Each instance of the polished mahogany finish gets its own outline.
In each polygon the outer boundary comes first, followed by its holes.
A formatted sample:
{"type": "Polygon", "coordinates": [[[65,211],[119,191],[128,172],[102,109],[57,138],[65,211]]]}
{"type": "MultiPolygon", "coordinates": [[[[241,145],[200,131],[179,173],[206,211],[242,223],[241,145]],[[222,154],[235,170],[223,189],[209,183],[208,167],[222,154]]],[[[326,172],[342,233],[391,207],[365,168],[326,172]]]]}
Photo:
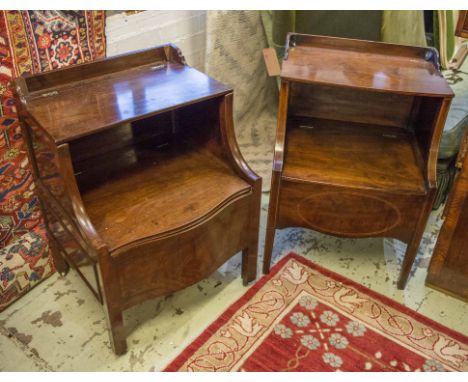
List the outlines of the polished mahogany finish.
{"type": "Polygon", "coordinates": [[[126,351],[126,337],[122,311],[149,298],[163,296],[191,285],[206,277],[236,253],[242,251],[242,276],[245,284],[255,279],[257,255],[261,186],[261,179],[245,164],[236,142],[233,123],[233,93],[231,89],[188,66],[179,50],[170,44],[148,50],[18,79],[14,82],[20,118],[34,172],[35,182],[46,220],[50,247],[59,272],[66,273],[70,264],[76,269],[95,295],[106,307],[113,349],[118,355],[126,351]]]}
{"type": "Polygon", "coordinates": [[[468,154],[468,129],[465,134],[456,163],[457,171],[455,183],[448,200],[444,212],[444,216],[445,220],[442,226],[434,251],[429,268],[426,283],[429,286],[443,291],[453,296],[468,302],[468,154]]]}
{"type": "Polygon", "coordinates": [[[386,92],[411,95],[452,96],[452,91],[445,79],[440,76],[437,51],[433,48],[412,47],[385,43],[339,38],[298,34],[290,34],[288,42],[287,57],[283,62],[281,77],[285,80],[315,84],[338,86],[366,90],[373,92],[386,92]]]}
{"type": "Polygon", "coordinates": [[[320,36],[289,34],[281,75],[281,87],[264,260],[264,272],[269,272],[275,229],[295,226],[307,227],[325,233],[343,237],[394,237],[408,244],[398,284],[398,288],[404,288],[416,254],[435,195],[437,151],[446,116],[453,94],[439,70],[437,51],[432,49],[320,36]]]}
{"type": "Polygon", "coordinates": [[[288,129],[288,142],[285,153],[287,160],[283,168],[282,176],[287,180],[326,183],[332,183],[338,186],[349,187],[372,188],[384,190],[401,190],[418,194],[423,194],[426,190],[425,182],[419,164],[422,160],[414,135],[405,130],[384,126],[321,119],[303,118],[299,120],[291,120],[288,129]]]}
{"type": "Polygon", "coordinates": [[[75,83],[73,87],[56,90],[47,89],[48,96],[44,97],[42,93],[30,98],[29,103],[31,117],[40,125],[49,126],[48,131],[57,144],[67,142],[95,132],[104,129],[141,118],[150,116],[155,113],[226,94],[230,91],[227,87],[221,84],[190,67],[181,64],[168,62],[147,65],[104,76],[99,82],[92,79],[75,83]],[[183,88],[174,87],[174,81],[185,84],[183,88]],[[76,95],[79,94],[81,102],[77,103],[76,95]],[[89,116],[87,120],[83,120],[83,115],[89,116]],[[62,128],[69,125],[68,129],[62,128]]]}
{"type": "Polygon", "coordinates": [[[460,10],[459,13],[458,20],[455,32],[455,35],[464,38],[468,38],[468,11],[466,10],[460,10]]]}

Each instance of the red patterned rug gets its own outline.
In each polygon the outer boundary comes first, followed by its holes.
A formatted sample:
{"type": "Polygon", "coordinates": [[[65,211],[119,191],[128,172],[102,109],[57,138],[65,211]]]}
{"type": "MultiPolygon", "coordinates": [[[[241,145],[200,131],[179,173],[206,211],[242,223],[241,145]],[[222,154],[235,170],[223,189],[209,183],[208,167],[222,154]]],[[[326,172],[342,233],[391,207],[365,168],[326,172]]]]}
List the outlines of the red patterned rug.
{"type": "Polygon", "coordinates": [[[48,251],[42,219],[23,140],[17,119],[13,96],[9,83],[11,79],[24,73],[37,73],[105,57],[105,11],[7,11],[1,10],[0,15],[0,311],[10,303],[28,291],[31,287],[51,274],[54,269],[48,251]]]}
{"type": "Polygon", "coordinates": [[[290,254],[275,265],[270,274],[263,277],[248,292],[229,308],[170,364],[164,371],[468,371],[468,337],[447,328],[367,288],[319,266],[295,254],[290,254]]]}
{"type": "Polygon", "coordinates": [[[105,57],[105,11],[54,11],[0,11],[0,182],[1,186],[0,199],[0,248],[4,247],[31,230],[41,221],[37,198],[33,191],[32,178],[20,130],[17,122],[16,111],[11,89],[8,85],[11,79],[24,73],[37,73],[105,57]]]}
{"type": "Polygon", "coordinates": [[[38,73],[71,65],[86,62],[105,57],[105,11],[83,11],[61,10],[33,11],[0,11],[0,57],[1,61],[0,80],[0,92],[1,102],[0,115],[16,115],[11,89],[7,85],[11,78],[26,73],[38,73]]]}
{"type": "Polygon", "coordinates": [[[38,199],[34,192],[34,185],[25,147],[20,128],[17,118],[4,117],[0,117],[0,248],[4,247],[13,242],[36,227],[41,221],[41,216],[38,199]]]}

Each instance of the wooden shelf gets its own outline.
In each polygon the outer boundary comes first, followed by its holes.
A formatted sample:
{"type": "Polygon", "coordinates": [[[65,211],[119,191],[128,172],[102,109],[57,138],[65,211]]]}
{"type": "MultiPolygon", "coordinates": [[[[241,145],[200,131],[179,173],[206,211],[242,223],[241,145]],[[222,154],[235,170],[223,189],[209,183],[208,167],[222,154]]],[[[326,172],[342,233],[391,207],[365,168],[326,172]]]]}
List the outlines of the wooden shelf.
{"type": "Polygon", "coordinates": [[[375,42],[320,36],[294,34],[289,37],[293,42],[289,41],[287,52],[287,58],[283,61],[281,77],[287,80],[316,84],[345,87],[366,90],[374,92],[389,92],[412,95],[441,96],[453,97],[453,92],[441,74],[438,65],[437,51],[431,48],[403,46],[379,42],[375,42]]]}
{"type": "Polygon", "coordinates": [[[426,188],[422,168],[422,159],[415,139],[412,133],[400,128],[309,118],[291,120],[288,127],[284,167],[282,177],[291,181],[334,184],[340,186],[356,188],[367,188],[421,194],[426,193],[426,188]]]}
{"type": "Polygon", "coordinates": [[[31,94],[28,100],[31,115],[40,124],[48,127],[47,130],[57,144],[71,141],[121,124],[153,115],[182,106],[227,94],[231,90],[226,86],[206,76],[195,69],[176,63],[163,63],[162,69],[153,63],[127,70],[96,77],[91,81],[82,81],[77,83],[72,87],[64,87],[31,94]],[[79,93],[80,102],[76,101],[79,93]],[[177,84],[184,84],[183,88],[177,84]]]}
{"type": "Polygon", "coordinates": [[[99,158],[93,158],[91,167],[82,162],[83,168],[92,169],[77,175],[83,202],[87,213],[98,233],[112,250],[129,243],[147,238],[149,233],[153,236],[171,233],[189,227],[210,216],[230,201],[251,192],[251,186],[234,174],[227,164],[205,149],[171,149],[155,151],[129,147],[99,158]]]}

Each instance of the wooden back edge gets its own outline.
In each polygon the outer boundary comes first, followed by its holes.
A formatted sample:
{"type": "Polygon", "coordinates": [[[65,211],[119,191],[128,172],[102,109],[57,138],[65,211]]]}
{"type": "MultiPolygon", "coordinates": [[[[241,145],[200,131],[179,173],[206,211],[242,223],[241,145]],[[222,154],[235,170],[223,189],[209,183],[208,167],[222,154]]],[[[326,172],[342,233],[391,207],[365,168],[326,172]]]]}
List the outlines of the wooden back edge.
{"type": "Polygon", "coordinates": [[[26,74],[13,80],[12,85],[20,95],[26,97],[31,93],[44,91],[62,86],[66,84],[86,80],[99,76],[107,75],[132,68],[159,62],[164,63],[177,63],[183,65],[187,65],[184,57],[179,48],[172,44],[167,44],[151,48],[123,54],[71,66],[33,75],[26,74]]]}

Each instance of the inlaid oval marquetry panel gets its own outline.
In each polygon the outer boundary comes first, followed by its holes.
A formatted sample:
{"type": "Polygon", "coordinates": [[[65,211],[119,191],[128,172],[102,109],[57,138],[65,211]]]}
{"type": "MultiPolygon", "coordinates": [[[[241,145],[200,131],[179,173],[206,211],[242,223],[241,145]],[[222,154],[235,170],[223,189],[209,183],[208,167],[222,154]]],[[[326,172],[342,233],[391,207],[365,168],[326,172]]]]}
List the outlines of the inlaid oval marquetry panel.
{"type": "Polygon", "coordinates": [[[338,191],[340,192],[320,192],[303,199],[297,206],[297,213],[307,224],[311,228],[326,233],[351,237],[360,237],[373,236],[385,233],[399,224],[400,220],[400,214],[398,209],[394,207],[391,203],[383,199],[354,192],[338,191]]]}

